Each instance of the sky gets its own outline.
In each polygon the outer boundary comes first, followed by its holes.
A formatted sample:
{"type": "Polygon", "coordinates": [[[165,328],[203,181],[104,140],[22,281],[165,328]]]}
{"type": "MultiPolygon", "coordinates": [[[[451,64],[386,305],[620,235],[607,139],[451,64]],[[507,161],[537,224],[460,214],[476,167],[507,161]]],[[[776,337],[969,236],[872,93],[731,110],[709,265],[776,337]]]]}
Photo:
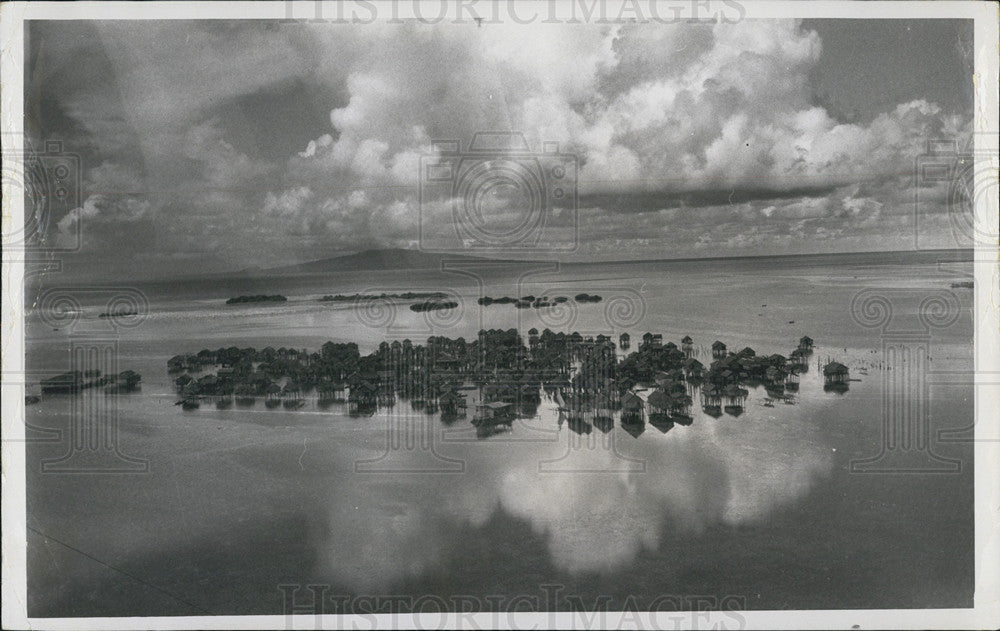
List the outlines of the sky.
{"type": "Polygon", "coordinates": [[[69,244],[79,231],[83,247],[65,256],[64,270],[94,277],[165,276],[283,265],[376,248],[426,249],[515,258],[558,258],[568,261],[732,256],[914,249],[914,213],[919,213],[920,247],[955,247],[946,184],[917,181],[915,167],[930,140],[970,141],[972,125],[972,22],[938,20],[745,20],[732,24],[468,24],[376,23],[367,25],[233,21],[32,22],[27,29],[25,130],[31,144],[56,139],[81,160],[81,206],[51,220],[50,243],[69,244]],[[475,133],[521,132],[532,155],[505,162],[497,151],[467,156],[475,133]],[[466,155],[445,178],[431,181],[426,165],[441,161],[440,140],[458,140],[466,155]],[[547,142],[558,143],[559,154],[543,154],[547,142]]]}

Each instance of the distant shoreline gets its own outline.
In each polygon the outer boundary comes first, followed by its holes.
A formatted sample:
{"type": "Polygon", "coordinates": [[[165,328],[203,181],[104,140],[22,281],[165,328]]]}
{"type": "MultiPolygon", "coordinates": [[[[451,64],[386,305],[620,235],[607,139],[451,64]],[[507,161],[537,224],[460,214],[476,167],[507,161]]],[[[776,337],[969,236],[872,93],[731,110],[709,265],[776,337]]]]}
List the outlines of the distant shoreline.
{"type": "MultiPolygon", "coordinates": [[[[568,261],[537,259],[511,259],[480,257],[467,255],[427,254],[428,257],[438,257],[442,262],[469,263],[525,265],[532,264],[558,264],[562,266],[605,266],[645,264],[650,265],[662,265],[701,263],[744,263],[752,261],[765,262],[815,261],[858,259],[871,258],[871,264],[916,264],[936,262],[973,262],[975,250],[971,248],[965,249],[942,249],[846,252],[700,257],[582,261],[568,261]]],[[[415,267],[411,266],[382,266],[344,270],[333,269],[321,271],[288,273],[286,267],[257,269],[247,277],[289,276],[305,276],[320,275],[337,271],[346,272],[400,270],[440,270],[440,265],[429,265],[425,267],[415,267]]],[[[313,261],[300,264],[302,266],[317,262],[313,261]]],[[[413,253],[420,252],[415,250],[404,250],[413,253]]]]}
{"type": "Polygon", "coordinates": [[[566,262],[562,265],[609,265],[642,263],[655,264],[718,262],[774,261],[839,259],[873,257],[873,264],[925,263],[936,262],[974,262],[975,249],[959,249],[911,250],[848,252],[731,256],[709,257],[695,257],[668,259],[640,259],[613,261],[575,262],[566,262]],[[939,257],[947,254],[948,260],[942,261],[939,257]]]}
{"type": "MultiPolygon", "coordinates": [[[[354,266],[349,269],[337,269],[334,258],[329,260],[330,269],[315,271],[289,271],[289,267],[303,266],[316,261],[291,266],[235,270],[205,274],[139,279],[107,278],[107,282],[129,281],[156,284],[227,280],[240,281],[259,279],[322,277],[331,274],[352,274],[387,271],[440,271],[442,263],[454,261],[456,268],[462,269],[461,263],[486,265],[485,274],[504,270],[505,266],[544,265],[557,265],[563,268],[577,268],[645,265],[666,267],[675,266],[687,267],[701,265],[710,265],[764,268],[791,265],[799,266],[832,265],[908,265],[942,263],[973,263],[975,250],[971,248],[957,249],[897,250],[882,252],[843,252],[674,258],[588,261],[566,261],[535,259],[495,259],[462,255],[425,255],[435,259],[435,263],[422,266],[412,265],[402,267],[377,264],[367,268],[354,266]]],[[[79,283],[93,284],[94,278],[78,278],[79,283]]]]}
{"type": "Polygon", "coordinates": [[[242,295],[230,298],[226,301],[226,305],[259,303],[278,303],[287,301],[287,297],[280,295],[267,295],[259,294],[257,295],[242,295]]]}

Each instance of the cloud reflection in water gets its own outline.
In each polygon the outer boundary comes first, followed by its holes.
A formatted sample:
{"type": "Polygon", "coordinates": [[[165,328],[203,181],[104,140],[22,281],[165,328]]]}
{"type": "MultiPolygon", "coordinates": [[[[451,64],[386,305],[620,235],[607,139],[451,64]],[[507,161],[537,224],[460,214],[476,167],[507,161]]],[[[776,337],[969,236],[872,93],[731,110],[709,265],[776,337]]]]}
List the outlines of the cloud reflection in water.
{"type": "MultiPolygon", "coordinates": [[[[743,525],[761,522],[779,508],[805,496],[817,479],[830,474],[834,456],[816,429],[802,419],[754,418],[698,420],[690,427],[675,427],[664,435],[650,427],[637,441],[617,426],[606,436],[596,431],[582,437],[570,432],[565,424],[546,441],[522,441],[539,427],[557,427],[555,410],[543,404],[539,419],[516,423],[513,432],[484,441],[441,445],[440,452],[466,460],[465,474],[350,474],[336,487],[327,538],[319,547],[326,552],[320,569],[331,578],[357,589],[385,589],[399,580],[433,570],[445,555],[462,555],[462,542],[452,534],[457,525],[472,535],[500,511],[524,520],[546,541],[552,565],[570,573],[620,570],[630,564],[645,550],[654,552],[669,533],[695,534],[712,525],[743,525]],[[645,462],[645,471],[623,471],[624,457],[645,462]],[[557,461],[560,472],[539,466],[544,461],[557,461]]],[[[425,455],[419,452],[393,452],[395,466],[425,455]]],[[[379,449],[381,445],[368,443],[368,449],[379,449]]]]}

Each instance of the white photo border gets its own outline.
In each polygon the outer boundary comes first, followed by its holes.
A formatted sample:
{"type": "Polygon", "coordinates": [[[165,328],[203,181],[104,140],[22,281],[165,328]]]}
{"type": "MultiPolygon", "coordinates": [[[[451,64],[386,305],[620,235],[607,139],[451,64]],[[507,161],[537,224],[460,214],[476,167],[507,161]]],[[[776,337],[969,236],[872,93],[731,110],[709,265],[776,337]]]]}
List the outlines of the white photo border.
{"type": "MultiPolygon", "coordinates": [[[[594,616],[590,624],[619,628],[786,628],[809,629],[842,628],[998,628],[1000,621],[1000,516],[996,511],[1000,503],[1000,384],[986,376],[1000,374],[1000,277],[996,244],[975,246],[975,373],[975,600],[971,609],[751,611],[729,612],[615,612],[594,616]]],[[[8,376],[24,374],[24,252],[3,251],[2,344],[2,626],[6,629],[256,629],[279,628],[311,629],[426,628],[567,628],[587,625],[588,617],[573,612],[345,615],[82,618],[27,618],[26,569],[24,384],[8,382],[8,376]]],[[[599,4],[607,16],[634,16],[633,5],[647,11],[651,3],[622,0],[462,1],[404,1],[361,0],[344,2],[10,2],[0,4],[0,108],[3,134],[23,132],[24,27],[27,20],[164,20],[181,19],[256,20],[309,19],[319,15],[329,19],[354,19],[362,29],[366,19],[474,19],[478,16],[515,21],[567,20],[572,10],[599,4]]],[[[753,19],[797,17],[861,19],[891,18],[974,19],[975,71],[974,129],[977,137],[976,152],[989,154],[996,168],[998,117],[998,24],[996,3],[961,0],[950,2],[854,2],[850,1],[778,2],[748,0],[658,1],[656,15],[753,19]]],[[[980,197],[974,214],[986,234],[993,234],[1000,222],[996,207],[980,197]]],[[[2,200],[4,217],[11,226],[23,225],[23,197],[2,200]]],[[[976,187],[983,185],[984,170],[978,169],[976,187]]]]}

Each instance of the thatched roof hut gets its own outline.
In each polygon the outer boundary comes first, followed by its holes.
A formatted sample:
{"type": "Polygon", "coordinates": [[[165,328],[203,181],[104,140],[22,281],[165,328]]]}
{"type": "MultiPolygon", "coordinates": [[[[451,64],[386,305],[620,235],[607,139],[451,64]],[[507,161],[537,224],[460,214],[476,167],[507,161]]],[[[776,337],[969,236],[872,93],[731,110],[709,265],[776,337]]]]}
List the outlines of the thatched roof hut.
{"type": "Polygon", "coordinates": [[[457,408],[461,407],[465,407],[465,398],[450,390],[439,397],[438,402],[441,410],[447,413],[457,411],[457,408]]]}
{"type": "Polygon", "coordinates": [[[643,406],[643,400],[634,393],[630,392],[624,394],[621,399],[621,405],[623,410],[628,410],[632,411],[637,410],[641,410],[643,406]]]}
{"type": "Polygon", "coordinates": [[[490,401],[492,402],[478,404],[476,408],[474,422],[489,421],[504,421],[514,419],[515,411],[512,403],[500,401],[490,401]]]}
{"type": "Polygon", "coordinates": [[[647,348],[657,348],[662,346],[662,334],[656,334],[648,332],[642,336],[642,342],[640,346],[640,350],[647,348]]]}
{"type": "Polygon", "coordinates": [[[742,408],[749,394],[749,391],[734,384],[729,384],[724,388],[722,393],[727,401],[727,408],[742,408]]]}
{"type": "Polygon", "coordinates": [[[673,404],[672,398],[667,393],[660,389],[657,389],[648,396],[647,401],[650,407],[654,410],[666,413],[670,410],[673,404]]]}
{"type": "Polygon", "coordinates": [[[832,384],[845,383],[849,380],[849,370],[847,366],[838,362],[832,361],[823,367],[823,373],[826,383],[832,384]]]}
{"type": "Polygon", "coordinates": [[[783,383],[787,374],[784,370],[770,365],[765,372],[765,378],[768,382],[775,383],[783,383]]]}
{"type": "Polygon", "coordinates": [[[689,358],[684,362],[683,367],[686,373],[690,376],[700,375],[704,370],[704,365],[698,360],[694,358],[689,358]]]}
{"type": "Polygon", "coordinates": [[[808,357],[810,352],[800,348],[795,348],[790,354],[789,361],[794,368],[803,370],[808,368],[808,357]]]}
{"type": "Polygon", "coordinates": [[[766,361],[771,365],[778,367],[782,367],[786,365],[788,361],[785,357],[779,354],[774,354],[767,356],[766,361]]]}
{"type": "Polygon", "coordinates": [[[701,392],[702,402],[704,406],[721,406],[723,393],[721,389],[715,386],[709,386],[702,389],[701,392]]]}

